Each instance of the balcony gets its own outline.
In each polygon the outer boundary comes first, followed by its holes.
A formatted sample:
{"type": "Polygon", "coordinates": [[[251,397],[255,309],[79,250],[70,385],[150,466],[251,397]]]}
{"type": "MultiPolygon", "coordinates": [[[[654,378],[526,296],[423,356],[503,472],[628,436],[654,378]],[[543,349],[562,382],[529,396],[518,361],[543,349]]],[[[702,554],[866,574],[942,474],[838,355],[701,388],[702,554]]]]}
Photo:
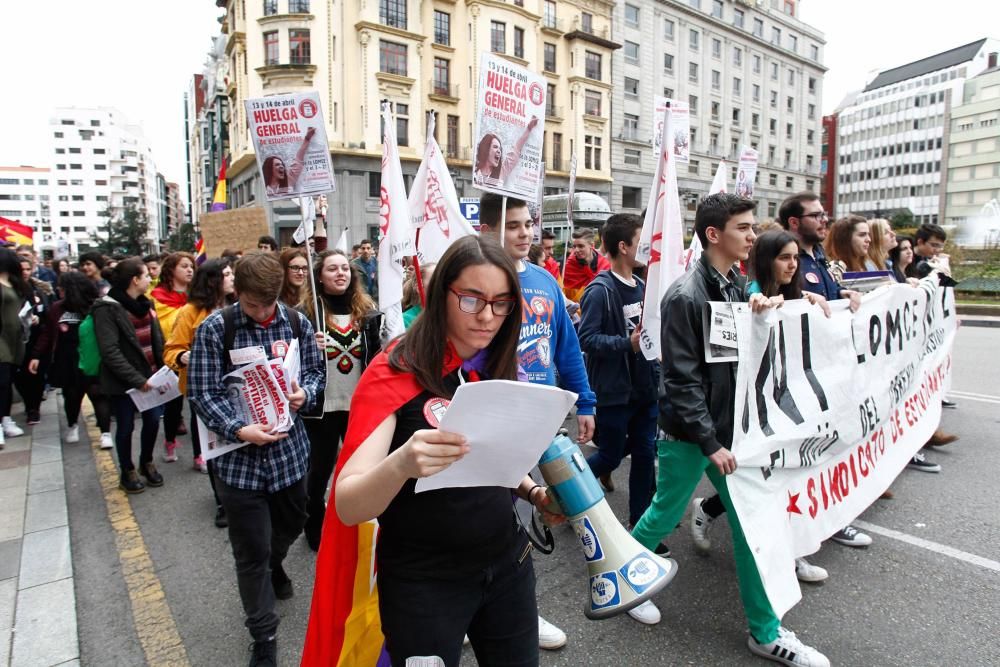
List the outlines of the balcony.
{"type": "Polygon", "coordinates": [[[555,17],[549,17],[547,16],[542,19],[541,26],[542,30],[557,35],[561,35],[565,32],[564,21],[555,17]]]}
{"type": "Polygon", "coordinates": [[[558,120],[564,118],[564,108],[560,106],[550,105],[546,105],[546,111],[545,109],[546,118],[558,120]]]}
{"type": "Polygon", "coordinates": [[[572,30],[565,34],[566,39],[570,40],[579,39],[609,49],[613,50],[621,48],[621,44],[616,43],[611,40],[610,28],[606,27],[597,28],[592,25],[583,25],[579,17],[574,19],[572,30]]]}
{"type": "Polygon", "coordinates": [[[459,86],[447,83],[449,82],[432,79],[429,83],[429,96],[438,100],[446,102],[457,103],[459,96],[459,86]]]}

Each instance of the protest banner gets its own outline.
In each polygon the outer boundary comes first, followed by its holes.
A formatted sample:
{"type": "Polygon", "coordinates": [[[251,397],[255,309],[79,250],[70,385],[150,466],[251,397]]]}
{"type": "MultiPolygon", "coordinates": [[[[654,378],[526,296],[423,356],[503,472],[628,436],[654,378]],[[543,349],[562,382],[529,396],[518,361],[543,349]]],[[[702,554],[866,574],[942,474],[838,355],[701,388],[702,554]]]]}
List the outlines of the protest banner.
{"type": "Polygon", "coordinates": [[[410,224],[410,216],[397,145],[396,124],[388,102],[382,104],[382,117],[384,130],[381,169],[380,211],[380,234],[378,256],[378,307],[384,313],[382,337],[385,341],[404,333],[401,307],[403,294],[404,260],[414,254],[413,231],[410,224]]]}
{"type": "Polygon", "coordinates": [[[423,160],[414,179],[408,199],[411,226],[416,232],[415,250],[419,263],[437,262],[451,244],[457,239],[477,233],[463,215],[450,173],[434,135],[435,121],[431,114],[428,120],[427,135],[423,160]]]}
{"type": "Polygon", "coordinates": [[[821,542],[853,520],[880,496],[937,429],[941,414],[941,401],[949,388],[956,319],[953,290],[939,286],[936,273],[915,287],[900,283],[866,295],[857,314],[849,312],[846,300],[830,303],[835,310],[830,318],[803,300],[787,301],[781,308],[756,316],[744,311],[735,313],[739,354],[733,451],[740,467],[728,479],[729,492],[774,611],[780,617],[801,598],[792,559],[818,551],[821,542]]]}
{"type": "Polygon", "coordinates": [[[478,89],[475,152],[473,159],[473,183],[475,187],[502,195],[512,196],[528,201],[536,196],[541,175],[541,161],[545,111],[546,83],[542,77],[491,53],[483,53],[480,60],[480,73],[478,89]]]}
{"type": "Polygon", "coordinates": [[[659,96],[654,96],[653,118],[658,120],[654,129],[653,143],[654,151],[659,152],[664,128],[664,111],[669,107],[672,112],[672,128],[668,136],[673,148],[673,153],[676,158],[677,162],[687,164],[690,159],[690,112],[688,103],[659,96]]]}
{"type": "Polygon", "coordinates": [[[203,249],[207,257],[219,257],[224,250],[229,249],[241,251],[255,250],[257,246],[257,239],[261,236],[270,234],[265,208],[260,207],[252,207],[202,213],[199,217],[200,232],[203,242],[203,249]]]}
{"type": "MultiPolygon", "coordinates": [[[[676,169],[677,160],[670,143],[661,143],[650,199],[647,206],[637,250],[636,260],[647,265],[647,278],[640,332],[640,348],[646,359],[652,360],[660,357],[660,303],[668,287],[685,272],[686,256],[683,241],[683,221],[680,208],[676,169]]],[[[667,136],[671,136],[673,128],[673,107],[664,107],[662,125],[667,136]]]]}
{"type": "Polygon", "coordinates": [[[326,131],[318,92],[310,91],[245,100],[246,116],[264,186],[267,200],[273,201],[311,194],[321,194],[335,191],[335,186],[326,131]]]}
{"type": "Polygon", "coordinates": [[[759,154],[755,149],[745,146],[743,146],[739,157],[735,190],[736,195],[743,198],[752,199],[754,194],[755,179],[758,166],[759,154]]]}

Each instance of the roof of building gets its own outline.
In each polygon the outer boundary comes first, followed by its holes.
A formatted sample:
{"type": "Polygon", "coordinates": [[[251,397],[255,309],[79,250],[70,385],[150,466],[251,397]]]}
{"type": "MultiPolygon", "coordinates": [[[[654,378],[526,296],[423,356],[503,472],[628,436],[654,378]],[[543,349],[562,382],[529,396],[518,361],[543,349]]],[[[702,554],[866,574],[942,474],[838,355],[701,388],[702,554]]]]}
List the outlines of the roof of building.
{"type": "Polygon", "coordinates": [[[913,78],[944,69],[972,60],[986,42],[986,38],[940,53],[891,69],[882,72],[863,90],[866,92],[913,78]]]}
{"type": "Polygon", "coordinates": [[[26,172],[43,173],[52,171],[46,167],[36,167],[25,165],[21,166],[0,166],[0,171],[11,172],[26,172]]]}

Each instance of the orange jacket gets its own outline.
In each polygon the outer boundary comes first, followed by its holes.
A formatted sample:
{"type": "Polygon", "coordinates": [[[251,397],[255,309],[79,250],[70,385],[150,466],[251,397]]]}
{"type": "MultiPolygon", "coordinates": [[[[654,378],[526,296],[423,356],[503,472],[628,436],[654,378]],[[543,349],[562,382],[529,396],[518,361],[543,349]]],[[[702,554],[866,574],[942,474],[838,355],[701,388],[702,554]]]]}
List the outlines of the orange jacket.
{"type": "Polygon", "coordinates": [[[167,338],[163,353],[164,363],[178,374],[179,388],[182,394],[186,394],[187,366],[180,363],[180,358],[184,352],[190,351],[198,326],[211,314],[211,310],[200,309],[193,304],[188,304],[176,310],[172,332],[167,338]]]}

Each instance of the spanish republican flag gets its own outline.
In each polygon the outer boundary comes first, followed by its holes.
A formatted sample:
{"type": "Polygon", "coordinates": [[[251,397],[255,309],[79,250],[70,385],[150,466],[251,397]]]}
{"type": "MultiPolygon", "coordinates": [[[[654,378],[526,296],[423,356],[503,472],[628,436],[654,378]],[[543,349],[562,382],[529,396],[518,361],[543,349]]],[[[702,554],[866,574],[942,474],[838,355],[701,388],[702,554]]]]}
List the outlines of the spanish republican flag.
{"type": "Polygon", "coordinates": [[[30,227],[19,222],[2,217],[0,217],[0,240],[14,243],[18,245],[33,245],[33,229],[30,227]]]}
{"type": "Polygon", "coordinates": [[[227,160],[223,159],[215,191],[211,208],[211,212],[222,211],[227,209],[227,201],[226,172],[227,160]]]}
{"type": "MultiPolygon", "coordinates": [[[[381,630],[376,583],[376,549],[378,529],[375,520],[356,526],[346,526],[340,521],[335,509],[335,501],[332,496],[324,520],[321,544],[317,560],[312,603],[301,663],[301,667],[386,667],[390,664],[381,630]]],[[[334,475],[334,487],[344,465],[367,437],[391,414],[424,391],[412,374],[397,372],[389,366],[387,352],[379,353],[365,371],[352,397],[348,429],[334,475]]],[[[461,366],[461,360],[449,344],[442,373],[444,377],[461,366]]]]}

